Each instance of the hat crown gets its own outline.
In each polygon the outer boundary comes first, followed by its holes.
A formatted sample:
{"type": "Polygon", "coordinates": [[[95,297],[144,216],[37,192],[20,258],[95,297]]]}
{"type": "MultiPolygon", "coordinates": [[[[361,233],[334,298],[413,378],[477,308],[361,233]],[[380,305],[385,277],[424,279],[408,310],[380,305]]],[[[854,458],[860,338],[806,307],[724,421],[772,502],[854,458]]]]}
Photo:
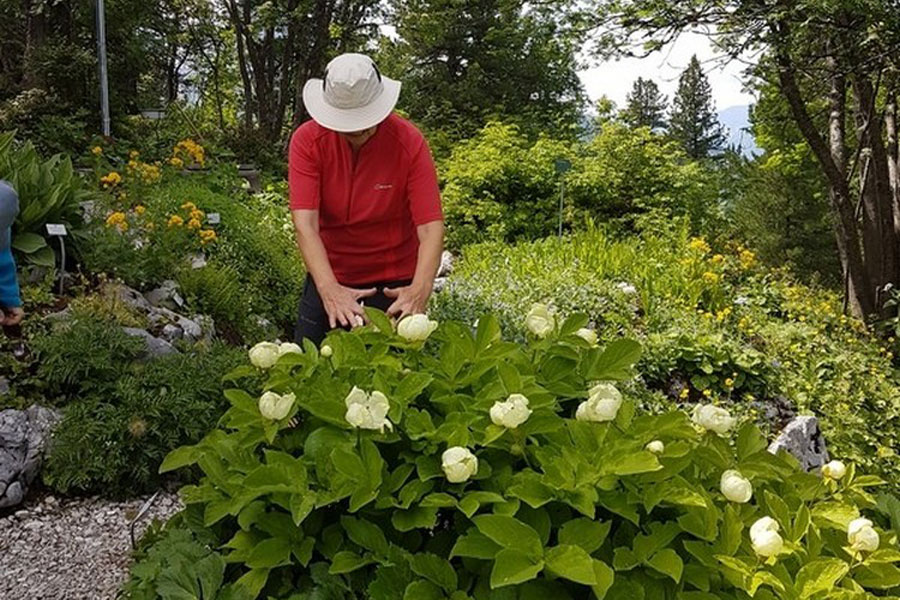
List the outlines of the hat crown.
{"type": "Polygon", "coordinates": [[[336,108],[343,109],[354,109],[366,106],[382,94],[384,87],[379,73],[373,61],[365,55],[349,53],[334,58],[327,66],[323,85],[324,98],[327,103],[336,108]]]}

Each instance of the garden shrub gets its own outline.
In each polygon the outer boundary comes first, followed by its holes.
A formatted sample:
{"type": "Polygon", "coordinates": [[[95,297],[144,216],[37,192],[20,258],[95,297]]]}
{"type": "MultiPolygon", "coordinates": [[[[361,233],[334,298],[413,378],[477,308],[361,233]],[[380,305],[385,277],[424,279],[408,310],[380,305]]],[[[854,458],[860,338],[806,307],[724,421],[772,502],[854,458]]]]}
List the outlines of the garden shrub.
{"type": "Polygon", "coordinates": [[[577,311],[587,313],[602,340],[625,334],[640,340],[646,349],[639,365],[640,381],[650,389],[638,392],[657,408],[661,393],[669,407],[704,398],[724,402],[739,414],[759,413],[761,425],[777,427],[781,422],[761,418],[786,402],[797,411],[818,415],[830,449],[894,483],[900,476],[896,439],[900,424],[900,396],[894,358],[896,339],[877,340],[860,321],[841,315],[840,297],[828,290],[798,284],[788,273],[760,268],[751,251],[734,244],[724,244],[717,250],[703,239],[689,237],[687,228],[677,226],[668,232],[662,229],[619,241],[600,230],[592,230],[561,240],[551,239],[511,246],[488,244],[466,247],[444,291],[432,298],[431,311],[435,317],[472,323],[484,311],[493,309],[509,336],[519,340],[525,331],[518,316],[534,302],[550,303],[563,314],[577,311]]]}
{"type": "MultiPolygon", "coordinates": [[[[321,353],[311,343],[278,356],[277,346],[256,348],[250,360],[269,369],[261,384],[255,367],[240,367],[228,377],[242,386],[225,391],[231,405],[218,427],[196,445],[177,449],[164,460],[162,472],[196,464],[204,473],[199,483],[182,489],[188,518],[215,535],[215,555],[191,547],[196,565],[178,580],[190,597],[247,598],[494,599],[498,598],[727,599],[868,598],[867,591],[896,591],[900,581],[895,532],[857,518],[877,505],[869,489],[883,482],[840,464],[829,465],[828,477],[801,471],[792,457],[767,453],[766,440],[751,422],[737,428],[727,412],[707,404],[693,413],[693,424],[686,413],[639,414],[631,398],[622,398],[612,381],[628,378],[641,350],[637,342],[618,338],[601,348],[593,345],[586,316],[575,315],[561,322],[540,307],[529,314],[527,343],[504,342],[496,319],[481,314],[477,328],[445,321],[422,343],[399,337],[383,313],[369,311],[373,325],[350,332],[331,332],[321,353]]],[[[158,555],[134,567],[145,597],[167,597],[158,555]]],[[[419,338],[431,332],[422,322],[419,338]]]]}
{"type": "Polygon", "coordinates": [[[491,123],[476,136],[457,145],[441,166],[448,244],[455,248],[475,242],[533,240],[557,233],[559,220],[560,176],[555,167],[557,159],[568,159],[572,169],[565,175],[564,230],[580,230],[588,220],[614,224],[631,229],[653,215],[663,219],[679,216],[689,217],[695,230],[711,227],[718,220],[718,208],[711,177],[699,163],[690,162],[677,145],[646,129],[634,130],[611,123],[589,142],[580,145],[544,137],[532,142],[522,135],[515,126],[491,123]]]}
{"type": "MultiPolygon", "coordinates": [[[[62,420],[54,430],[52,446],[42,475],[47,486],[62,493],[82,492],[97,493],[110,497],[124,497],[156,489],[160,482],[158,467],[166,453],[181,445],[199,440],[216,422],[223,411],[221,376],[239,364],[243,354],[240,350],[217,343],[208,348],[164,356],[145,363],[111,363],[118,371],[117,376],[100,384],[83,382],[81,392],[68,397],[62,420]]],[[[81,351],[86,347],[102,353],[97,346],[82,346],[81,351]]]]}

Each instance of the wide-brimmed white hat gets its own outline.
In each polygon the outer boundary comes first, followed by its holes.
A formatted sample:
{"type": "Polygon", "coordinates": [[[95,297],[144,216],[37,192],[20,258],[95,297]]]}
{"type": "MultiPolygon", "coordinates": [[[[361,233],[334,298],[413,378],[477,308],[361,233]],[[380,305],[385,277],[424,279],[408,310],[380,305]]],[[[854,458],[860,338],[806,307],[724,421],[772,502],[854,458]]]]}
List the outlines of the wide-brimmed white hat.
{"type": "Polygon", "coordinates": [[[323,127],[340,132],[356,132],[375,126],[390,115],[398,100],[401,86],[400,82],[381,75],[372,59],[362,54],[348,53],[336,57],[328,65],[323,79],[314,78],[306,82],[303,91],[303,102],[310,116],[323,127]]]}

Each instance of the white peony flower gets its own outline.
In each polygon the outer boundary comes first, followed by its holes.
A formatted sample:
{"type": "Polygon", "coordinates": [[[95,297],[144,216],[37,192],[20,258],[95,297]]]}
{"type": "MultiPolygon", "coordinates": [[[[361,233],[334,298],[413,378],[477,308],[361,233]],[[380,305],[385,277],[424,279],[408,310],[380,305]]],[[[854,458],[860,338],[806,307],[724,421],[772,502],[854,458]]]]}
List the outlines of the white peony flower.
{"type": "Polygon", "coordinates": [[[511,394],[506,401],[496,401],[490,410],[490,415],[491,419],[494,424],[508,428],[515,428],[525,422],[533,412],[528,408],[529,400],[524,395],[518,394],[511,394]]]}
{"type": "Polygon", "coordinates": [[[580,328],[576,333],[577,336],[583,339],[591,345],[596,346],[598,342],[598,337],[597,333],[593,330],[586,328],[580,328]]]}
{"type": "Polygon", "coordinates": [[[270,420],[276,421],[285,418],[289,413],[295,401],[295,395],[291,393],[285,395],[281,395],[271,391],[267,391],[261,396],[258,402],[258,407],[263,417],[270,420]]]}
{"type": "Polygon", "coordinates": [[[332,356],[333,354],[333,350],[331,346],[326,344],[320,347],[320,353],[323,357],[328,358],[332,356]]]}
{"type": "Polygon", "coordinates": [[[291,353],[302,354],[302,348],[298,344],[289,342],[283,342],[278,347],[278,356],[280,357],[291,353]]]}
{"type": "Polygon", "coordinates": [[[857,518],[850,522],[848,528],[848,542],[853,550],[860,552],[873,552],[878,549],[880,541],[879,535],[873,527],[873,523],[869,519],[863,518],[857,518]]]}
{"type": "Polygon", "coordinates": [[[392,430],[392,423],[386,418],[390,407],[388,400],[384,394],[378,391],[374,391],[370,394],[354,386],[345,399],[347,409],[345,417],[348,423],[354,427],[371,430],[378,430],[383,433],[385,428],[392,430]]]}
{"type": "Polygon", "coordinates": [[[279,346],[270,342],[261,342],[253,346],[249,351],[249,357],[252,364],[258,368],[267,369],[271,367],[276,363],[279,356],[279,346]]]}
{"type": "Polygon", "coordinates": [[[478,469],[478,461],[476,456],[466,448],[458,446],[447,449],[442,455],[442,468],[447,479],[451,483],[459,483],[467,481],[470,477],[476,473],[478,469]]]}
{"type": "Polygon", "coordinates": [[[423,341],[428,338],[433,331],[437,328],[439,322],[431,320],[424,314],[415,314],[403,318],[397,327],[398,334],[403,338],[409,341],[423,341]]]}
{"type": "Polygon", "coordinates": [[[724,434],[734,427],[737,421],[727,410],[713,405],[696,405],[691,416],[694,423],[706,429],[720,434],[724,434]]]}
{"type": "Polygon", "coordinates": [[[746,503],[751,499],[753,491],[752,485],[750,481],[741,475],[741,473],[735,470],[726,470],[722,475],[720,481],[720,488],[722,493],[729,501],[737,503],[746,503]]]}
{"type": "Polygon", "coordinates": [[[821,470],[824,477],[836,480],[842,479],[846,473],[846,467],[844,463],[838,460],[833,460],[823,466],[821,470]]]}
{"type": "Polygon", "coordinates": [[[661,454],[665,451],[665,446],[663,442],[659,440],[655,440],[648,443],[645,447],[646,450],[654,454],[661,454]]]}
{"type": "Polygon", "coordinates": [[[589,398],[578,406],[576,413],[576,420],[600,422],[614,420],[623,401],[622,395],[612,383],[599,383],[589,390],[589,398]]]}
{"type": "Polygon", "coordinates": [[[784,541],[778,532],[780,528],[779,523],[770,517],[766,516],[758,520],[751,526],[750,531],[751,544],[755,553],[764,558],[775,556],[781,552],[784,546],[784,541]]]}
{"type": "Polygon", "coordinates": [[[540,338],[544,338],[555,330],[555,318],[545,304],[534,303],[526,317],[526,327],[535,335],[540,338]]]}

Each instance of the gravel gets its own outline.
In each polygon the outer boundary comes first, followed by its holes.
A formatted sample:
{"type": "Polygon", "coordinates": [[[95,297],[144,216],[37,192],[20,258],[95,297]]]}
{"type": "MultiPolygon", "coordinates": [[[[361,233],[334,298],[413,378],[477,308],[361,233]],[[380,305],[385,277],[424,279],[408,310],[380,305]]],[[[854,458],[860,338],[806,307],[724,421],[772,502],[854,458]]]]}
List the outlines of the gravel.
{"type": "MultiPolygon", "coordinates": [[[[126,580],[131,560],[129,524],[149,496],[121,502],[114,502],[97,497],[58,500],[51,495],[40,499],[32,499],[26,506],[6,515],[0,515],[0,598],[31,600],[113,600],[119,588],[126,580]]],[[[160,492],[148,512],[136,523],[135,536],[139,538],[154,518],[166,520],[183,507],[175,493],[160,492]]]]}

